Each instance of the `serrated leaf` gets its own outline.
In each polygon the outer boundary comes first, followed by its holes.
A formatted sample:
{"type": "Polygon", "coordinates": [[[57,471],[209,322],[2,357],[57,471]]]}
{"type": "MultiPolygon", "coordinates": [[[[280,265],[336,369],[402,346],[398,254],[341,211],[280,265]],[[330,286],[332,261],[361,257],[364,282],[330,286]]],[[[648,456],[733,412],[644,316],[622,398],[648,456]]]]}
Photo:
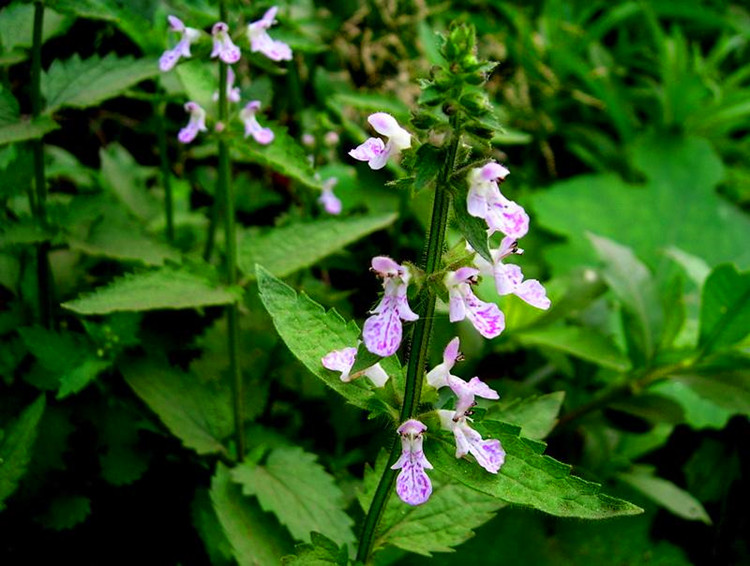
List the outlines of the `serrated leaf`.
{"type": "Polygon", "coordinates": [[[429,447],[425,451],[434,467],[472,488],[506,502],[531,507],[555,516],[598,519],[642,513],[640,508],[626,501],[605,495],[600,493],[600,485],[570,475],[570,467],[542,453],[546,445],[540,442],[518,437],[519,428],[492,421],[485,421],[475,426],[485,438],[494,438],[500,441],[507,454],[505,462],[497,475],[488,473],[475,462],[464,458],[456,460],[453,439],[428,437],[429,447]]]}
{"type": "Polygon", "coordinates": [[[271,128],[275,135],[273,142],[267,145],[261,145],[249,139],[234,140],[232,144],[233,156],[237,161],[254,163],[268,167],[281,174],[290,177],[303,184],[314,189],[322,190],[321,180],[317,179],[304,151],[300,145],[289,135],[284,127],[269,121],[263,125],[271,128]]]}
{"type": "Polygon", "coordinates": [[[149,221],[161,214],[162,207],[150,192],[146,189],[144,177],[141,171],[141,167],[127,150],[118,144],[114,143],[100,150],[99,155],[101,163],[101,182],[103,186],[114,194],[132,215],[144,221],[149,221]]]}
{"type": "Polygon", "coordinates": [[[467,207],[468,188],[467,183],[457,183],[452,185],[454,193],[452,199],[453,203],[454,218],[458,228],[463,236],[472,248],[483,258],[494,265],[494,261],[490,253],[487,232],[487,224],[483,219],[475,217],[469,214],[467,207]]]}
{"type": "Polygon", "coordinates": [[[64,373],[60,378],[60,387],[56,399],[60,400],[72,394],[78,393],[97,377],[103,371],[110,367],[112,362],[109,360],[92,357],[85,357],[78,365],[64,373]]]}
{"type": "Polygon", "coordinates": [[[562,326],[535,328],[523,330],[516,334],[519,341],[525,345],[537,345],[556,349],[571,355],[594,363],[601,366],[623,372],[627,371],[631,366],[629,359],[610,338],[590,327],[562,326]]]}
{"type": "Polygon", "coordinates": [[[539,440],[545,438],[552,430],[558,421],[557,417],[565,397],[565,391],[559,391],[550,394],[533,396],[521,399],[517,399],[504,406],[492,405],[485,415],[486,419],[498,420],[521,427],[521,435],[528,438],[539,440]]]}
{"type": "Polygon", "coordinates": [[[288,529],[295,539],[309,542],[311,531],[318,531],[338,544],[352,544],[355,539],[352,529],[353,521],[343,510],[343,494],[333,479],[317,461],[317,457],[297,447],[280,447],[272,450],[263,465],[243,461],[231,471],[232,480],[241,485],[244,495],[255,495],[264,511],[273,512],[288,529]]]}
{"type": "Polygon", "coordinates": [[[446,158],[445,151],[429,144],[424,144],[418,148],[416,154],[414,168],[415,172],[414,189],[417,192],[427,187],[436,178],[444,164],[446,158]]]}
{"type": "Polygon", "coordinates": [[[210,495],[216,515],[232,547],[236,560],[240,566],[250,566],[279,564],[282,557],[290,553],[292,544],[285,532],[269,514],[263,513],[254,501],[242,496],[239,486],[230,481],[230,472],[223,464],[219,463],[211,483],[210,495]]]}
{"type": "Polygon", "coordinates": [[[21,118],[19,121],[0,125],[0,145],[41,138],[47,133],[60,128],[54,120],[47,116],[42,116],[32,119],[21,118]]]}
{"type": "Polygon", "coordinates": [[[0,197],[7,198],[26,193],[31,188],[34,173],[33,164],[33,153],[30,149],[20,145],[13,145],[0,151],[0,197]]]}
{"type": "Polygon", "coordinates": [[[208,489],[198,488],[191,506],[191,513],[193,524],[202,539],[207,553],[213,566],[230,566],[233,562],[233,555],[231,546],[217,517],[211,502],[208,489]]]}
{"type": "MultiPolygon", "coordinates": [[[[327,311],[320,305],[303,293],[298,294],[290,287],[275,277],[261,266],[258,266],[256,272],[261,299],[270,315],[279,334],[293,354],[318,378],[353,404],[361,408],[367,408],[374,397],[374,393],[359,381],[348,383],[342,383],[338,374],[322,367],[321,358],[332,350],[356,346],[361,332],[354,322],[347,323],[334,309],[327,311]]],[[[392,357],[381,360],[381,365],[391,378],[402,372],[398,362],[392,357]]]]}
{"type": "Polygon", "coordinates": [[[349,244],[367,235],[391,225],[397,219],[395,214],[352,217],[340,219],[326,219],[274,228],[262,234],[247,232],[238,245],[238,266],[246,274],[253,275],[256,263],[262,265],[277,277],[285,277],[303,268],[311,266],[331,254],[342,249],[349,244]]]}
{"type": "Polygon", "coordinates": [[[32,450],[37,433],[37,426],[43,414],[45,406],[45,398],[42,394],[32,404],[25,408],[21,415],[6,428],[3,435],[0,439],[0,512],[5,508],[4,502],[16,489],[27,468],[32,456],[32,450]]]}
{"type": "Polygon", "coordinates": [[[282,560],[282,566],[346,566],[349,562],[347,552],[345,547],[338,547],[335,542],[318,533],[315,532],[311,533],[312,544],[301,544],[296,546],[296,555],[284,557],[282,560]]]}
{"type": "Polygon", "coordinates": [[[741,340],[750,333],[750,272],[739,273],[733,265],[723,265],[716,268],[706,280],[703,290],[701,309],[701,316],[699,345],[705,354],[730,345],[741,340]]]}
{"type": "Polygon", "coordinates": [[[211,281],[205,277],[171,267],[166,267],[158,270],[126,275],[95,291],[63,304],[63,307],[85,315],[98,315],[121,311],[141,311],[163,309],[180,309],[227,304],[236,302],[241,295],[241,289],[222,286],[211,281]]]}
{"type": "Polygon", "coordinates": [[[726,409],[703,397],[684,383],[675,379],[671,379],[651,386],[649,391],[671,399],[678,403],[683,410],[684,422],[691,427],[698,430],[707,428],[718,429],[724,428],[732,415],[732,411],[726,409]]]}
{"type": "Polygon", "coordinates": [[[175,70],[182,84],[188,99],[196,102],[202,107],[207,109],[214,105],[213,94],[217,92],[218,76],[211,68],[216,66],[209,63],[209,62],[198,59],[192,59],[181,63],[175,70]]]}
{"type": "Polygon", "coordinates": [[[55,497],[51,502],[48,508],[37,520],[47,528],[59,531],[71,529],[86,520],[91,511],[91,502],[89,498],[84,496],[74,496],[65,495],[55,497]]]}
{"type": "Polygon", "coordinates": [[[135,59],[131,57],[121,58],[111,53],[102,58],[97,55],[82,61],[77,54],[67,60],[55,60],[41,79],[41,90],[47,104],[45,112],[52,113],[63,107],[85,108],[122,94],[129,88],[146,79],[152,78],[160,73],[157,62],[149,58],[135,59]]]}
{"type": "Polygon", "coordinates": [[[174,435],[182,441],[185,446],[194,450],[199,454],[226,453],[226,448],[221,441],[233,432],[234,423],[231,411],[232,404],[230,386],[223,382],[201,382],[196,376],[165,365],[146,360],[142,360],[126,364],[120,368],[125,380],[135,392],[151,409],[174,435]]]}

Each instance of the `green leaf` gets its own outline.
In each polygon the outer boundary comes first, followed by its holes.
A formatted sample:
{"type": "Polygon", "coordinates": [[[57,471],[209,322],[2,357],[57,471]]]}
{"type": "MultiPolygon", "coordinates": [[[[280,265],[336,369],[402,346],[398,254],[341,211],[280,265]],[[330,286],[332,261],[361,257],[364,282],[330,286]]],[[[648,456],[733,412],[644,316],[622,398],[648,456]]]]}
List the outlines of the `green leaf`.
{"type": "Polygon", "coordinates": [[[304,150],[287,132],[286,128],[277,124],[270,122],[263,125],[271,128],[275,135],[273,142],[267,145],[260,145],[251,140],[240,139],[232,142],[233,156],[237,161],[254,163],[268,167],[281,174],[291,178],[311,188],[322,190],[321,181],[317,179],[304,150]]]}
{"type": "Polygon", "coordinates": [[[343,510],[343,494],[333,479],[317,461],[316,456],[297,447],[279,447],[272,450],[263,465],[245,461],[232,470],[231,476],[234,481],[241,484],[244,495],[256,495],[263,511],[273,512],[288,529],[295,539],[309,542],[312,530],[321,533],[340,545],[353,543],[355,539],[352,529],[353,521],[343,510]]]}
{"type": "Polygon", "coordinates": [[[558,421],[557,417],[565,397],[565,391],[559,391],[550,394],[533,396],[514,400],[508,404],[498,406],[493,404],[485,415],[485,419],[498,420],[521,427],[521,436],[537,440],[545,438],[552,430],[558,421]]]}
{"type": "Polygon", "coordinates": [[[83,522],[89,515],[91,511],[91,502],[89,498],[84,496],[78,496],[62,495],[54,498],[51,502],[48,508],[38,519],[45,527],[58,531],[63,530],[68,530],[83,522]]]}
{"type": "Polygon", "coordinates": [[[31,189],[34,174],[33,163],[33,153],[30,149],[20,145],[12,145],[0,151],[0,198],[5,198],[25,194],[31,189]]]}
{"type": "Polygon", "coordinates": [[[282,558],[282,566],[324,566],[329,565],[342,566],[346,566],[349,562],[346,548],[337,546],[335,542],[318,533],[311,533],[312,543],[297,545],[296,550],[296,555],[282,558]]]}
{"type": "Polygon", "coordinates": [[[456,183],[452,184],[453,194],[452,200],[454,215],[454,219],[460,232],[472,248],[483,258],[492,264],[495,263],[490,253],[487,232],[487,224],[483,219],[472,216],[468,212],[467,206],[468,186],[466,182],[456,183]]]}
{"type": "Polygon", "coordinates": [[[750,415],[750,372],[739,370],[734,372],[719,373],[710,375],[692,374],[676,376],[674,380],[687,386],[703,399],[735,414],[750,415]]]}
{"type": "Polygon", "coordinates": [[[121,407],[113,404],[109,406],[98,421],[99,444],[101,448],[99,452],[99,460],[102,478],[110,484],[116,486],[129,485],[141,478],[148,468],[149,458],[149,453],[137,447],[140,416],[132,415],[121,407]]]}
{"type": "Polygon", "coordinates": [[[204,61],[196,58],[183,62],[176,67],[175,71],[183,86],[188,99],[196,102],[202,107],[206,109],[211,108],[215,103],[213,100],[213,94],[217,91],[218,75],[211,69],[216,66],[204,61]]]}
{"type": "Polygon", "coordinates": [[[72,394],[78,393],[97,377],[103,371],[111,366],[111,361],[91,356],[83,359],[80,364],[68,371],[60,377],[60,387],[56,399],[60,400],[72,394]]]}
{"type": "Polygon", "coordinates": [[[163,309],[179,309],[228,304],[237,301],[241,295],[241,289],[221,286],[205,277],[172,267],[165,267],[158,270],[126,275],[113,281],[109,284],[74,300],[66,302],[62,306],[81,314],[92,315],[106,314],[118,311],[141,311],[163,309]]]}
{"type": "Polygon", "coordinates": [[[630,249],[606,238],[590,234],[588,236],[604,264],[603,275],[606,281],[623,306],[623,318],[626,324],[626,337],[629,341],[629,348],[632,359],[643,362],[652,359],[657,347],[663,323],[663,312],[653,279],[647,267],[637,259],[630,249]]]}
{"type": "Polygon", "coordinates": [[[141,360],[124,365],[120,368],[126,381],[135,392],[185,446],[194,450],[199,454],[228,453],[221,441],[233,432],[234,423],[231,411],[231,391],[229,385],[224,382],[202,382],[192,374],[182,372],[173,368],[146,360],[141,360]]]}
{"type": "Polygon", "coordinates": [[[47,116],[42,116],[30,120],[22,117],[18,122],[11,123],[7,123],[0,125],[0,145],[41,138],[47,133],[60,128],[54,120],[47,116]]]}
{"type": "Polygon", "coordinates": [[[711,520],[701,503],[693,496],[670,481],[654,476],[652,468],[645,466],[634,466],[632,472],[618,473],[618,478],[639,491],[649,498],[678,516],[688,520],[698,520],[711,525],[711,520]]]}
{"type": "Polygon", "coordinates": [[[607,368],[622,372],[626,371],[632,366],[627,357],[609,337],[590,327],[564,326],[555,326],[543,328],[534,328],[520,331],[515,335],[522,344],[549,347],[607,368]]]}
{"type": "Polygon", "coordinates": [[[157,61],[148,58],[136,59],[129,57],[121,58],[111,53],[102,58],[97,55],[82,61],[77,54],[65,61],[55,60],[46,73],[42,74],[41,85],[42,93],[47,102],[46,113],[52,113],[63,107],[85,108],[96,105],[105,100],[123,94],[126,90],[144,80],[160,74],[157,61]]]}
{"type": "Polygon", "coordinates": [[[414,189],[417,192],[429,186],[432,181],[437,177],[445,161],[445,151],[432,145],[425,143],[417,149],[414,167],[415,172],[414,189]]]}
{"type": "Polygon", "coordinates": [[[699,430],[707,428],[716,429],[721,429],[725,427],[732,415],[731,411],[723,408],[698,394],[685,384],[675,379],[671,379],[651,386],[649,391],[674,400],[683,408],[684,422],[693,428],[699,430]]]}
{"type": "MultiPolygon", "coordinates": [[[[367,409],[374,398],[373,392],[358,381],[351,383],[342,383],[338,373],[325,369],[321,362],[322,357],[333,350],[348,347],[355,347],[360,336],[360,330],[354,322],[346,323],[342,317],[334,310],[325,311],[323,307],[303,293],[298,294],[290,287],[275,277],[260,265],[256,271],[261,299],[270,315],[279,334],[294,355],[317,377],[356,406],[367,409]]],[[[391,378],[402,372],[397,361],[392,357],[381,360],[381,365],[391,378]]]]}
{"type": "Polygon", "coordinates": [[[100,177],[102,185],[112,193],[125,207],[133,216],[147,222],[162,214],[162,206],[145,187],[145,176],[141,173],[142,168],[127,150],[118,144],[114,143],[100,149],[101,171],[100,177]]]}
{"type": "Polygon", "coordinates": [[[668,247],[665,252],[668,256],[680,265],[691,280],[695,283],[698,288],[702,288],[706,279],[710,273],[710,268],[703,259],[694,255],[685,252],[675,247],[668,247]]]}
{"type": "Polygon", "coordinates": [[[735,343],[741,340],[750,333],[750,271],[739,273],[735,267],[730,265],[723,265],[716,268],[708,277],[703,288],[699,345],[704,354],[708,353],[735,343]]]}
{"type": "Polygon", "coordinates": [[[601,494],[599,485],[570,475],[570,467],[542,454],[545,447],[544,443],[519,437],[519,428],[492,421],[485,421],[476,427],[484,438],[498,438],[507,454],[505,462],[497,475],[488,473],[475,462],[464,458],[456,460],[454,439],[428,437],[428,447],[426,451],[434,467],[472,488],[506,502],[531,507],[556,516],[601,519],[624,515],[631,515],[643,512],[640,508],[628,502],[601,494]]]}
{"type": "Polygon", "coordinates": [[[27,468],[32,456],[32,450],[37,433],[37,426],[45,409],[45,397],[42,395],[21,413],[18,419],[12,422],[6,429],[0,440],[0,512],[5,508],[4,502],[16,489],[27,468]]]}
{"type": "Polygon", "coordinates": [[[361,216],[338,219],[326,219],[274,228],[262,234],[248,232],[239,243],[238,256],[238,266],[246,274],[254,275],[255,265],[260,264],[277,277],[285,277],[303,268],[313,265],[322,259],[355,241],[392,224],[396,218],[395,214],[361,216]]]}
{"type": "MultiPolygon", "coordinates": [[[[0,11],[0,40],[3,53],[6,57],[12,52],[18,53],[22,60],[26,58],[27,54],[18,51],[17,48],[26,49],[31,49],[33,40],[34,5],[21,3],[12,3],[0,11]]],[[[44,22],[42,40],[42,45],[49,39],[63,32],[71,22],[69,19],[47,8],[44,12],[44,22]]]]}
{"type": "Polygon", "coordinates": [[[279,564],[282,557],[290,553],[292,545],[283,528],[281,528],[271,515],[262,512],[254,501],[242,496],[239,486],[230,481],[230,472],[223,464],[219,463],[211,483],[210,496],[218,519],[232,547],[236,560],[240,566],[250,566],[279,564]]]}
{"type": "Polygon", "coordinates": [[[207,553],[213,566],[228,566],[234,563],[233,558],[232,548],[216,515],[211,502],[208,489],[198,488],[192,503],[191,513],[193,524],[202,539],[207,553]]]}

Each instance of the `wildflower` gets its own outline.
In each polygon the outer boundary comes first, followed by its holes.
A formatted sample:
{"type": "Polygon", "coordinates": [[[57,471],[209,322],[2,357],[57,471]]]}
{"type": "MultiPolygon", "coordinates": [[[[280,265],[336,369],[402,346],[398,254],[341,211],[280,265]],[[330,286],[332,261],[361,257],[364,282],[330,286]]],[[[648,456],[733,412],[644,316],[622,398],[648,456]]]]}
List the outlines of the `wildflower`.
{"type": "Polygon", "coordinates": [[[460,321],[467,317],[479,333],[486,338],[493,338],[499,335],[505,328],[505,322],[504,315],[495,303],[487,303],[479,299],[473,294],[471,287],[479,271],[469,267],[464,267],[454,272],[450,270],[446,275],[444,281],[449,293],[449,317],[451,322],[460,321]]]}
{"type": "Polygon", "coordinates": [[[431,481],[424,470],[434,468],[424,455],[422,433],[428,428],[418,420],[410,419],[402,424],[398,429],[402,444],[402,454],[399,460],[390,468],[402,470],[398,476],[396,490],[399,498],[407,504],[416,506],[425,503],[429,498],[432,492],[431,481]]]}
{"type": "Polygon", "coordinates": [[[528,231],[529,218],[524,209],[519,205],[503,196],[498,187],[498,181],[502,182],[509,173],[508,169],[494,162],[491,162],[480,168],[475,168],[471,170],[467,178],[470,186],[467,201],[467,208],[470,215],[484,219],[487,223],[491,233],[500,232],[515,239],[521,239],[528,231]]]}
{"type": "Polygon", "coordinates": [[[349,382],[361,375],[368,377],[376,387],[383,387],[389,377],[378,363],[364,370],[353,375],[349,374],[355,362],[357,349],[354,347],[350,347],[337,350],[335,350],[327,354],[321,360],[323,366],[332,371],[341,371],[340,379],[344,382],[349,382]]]}
{"type": "Polygon", "coordinates": [[[260,108],[260,101],[256,100],[249,102],[240,113],[240,119],[244,122],[245,130],[245,137],[252,135],[257,142],[263,145],[270,144],[274,139],[274,134],[271,129],[261,127],[256,118],[256,113],[260,108]]]}
{"type": "Polygon", "coordinates": [[[182,143],[186,144],[192,142],[200,131],[208,131],[205,123],[206,113],[202,108],[202,107],[195,102],[189,101],[184,106],[185,110],[190,114],[189,123],[178,132],[178,140],[182,143]]]}
{"type": "Polygon", "coordinates": [[[506,454],[499,440],[493,439],[484,440],[478,432],[470,427],[466,416],[457,416],[456,411],[438,410],[442,428],[453,432],[456,443],[456,458],[461,458],[470,452],[479,464],[490,473],[497,474],[500,468],[504,463],[506,454]]]}
{"type": "Polygon", "coordinates": [[[323,182],[323,187],[321,196],[318,198],[318,202],[322,204],[326,212],[330,214],[337,215],[341,213],[342,209],[342,204],[340,200],[333,192],[333,188],[338,182],[338,178],[332,177],[323,182]]]}
{"type": "Polygon", "coordinates": [[[271,7],[264,15],[261,20],[248,24],[248,34],[251,45],[251,52],[261,52],[273,61],[292,60],[292,49],[284,42],[272,39],[268,34],[266,30],[276,23],[275,17],[278,11],[278,7],[271,7]]]}
{"type": "MultiPolygon", "coordinates": [[[[232,67],[227,67],[227,79],[226,88],[227,100],[235,103],[240,101],[240,87],[234,87],[236,77],[232,67]]],[[[219,92],[215,91],[212,98],[214,102],[219,100],[219,92]]]]}
{"type": "Polygon", "coordinates": [[[337,132],[333,131],[327,131],[323,139],[326,146],[331,147],[336,146],[339,142],[339,136],[337,132]]]}
{"type": "Polygon", "coordinates": [[[232,41],[228,33],[228,27],[226,23],[222,22],[218,22],[212,27],[213,47],[210,57],[213,58],[218,56],[224,63],[231,64],[236,63],[240,58],[240,50],[232,41]]]}
{"type": "Polygon", "coordinates": [[[400,265],[390,258],[383,256],[378,256],[372,259],[372,268],[378,276],[383,278],[384,296],[376,308],[371,311],[372,315],[365,321],[363,329],[363,337],[365,345],[369,351],[385,358],[395,353],[400,345],[402,337],[402,321],[413,321],[418,319],[418,315],[409,308],[407,297],[407,287],[410,276],[408,269],[400,265]]]}
{"type": "Polygon", "coordinates": [[[181,57],[191,57],[190,45],[200,37],[200,31],[193,28],[186,27],[182,21],[175,16],[169,15],[168,20],[170,27],[174,31],[182,34],[182,37],[173,49],[165,51],[160,58],[159,63],[160,70],[165,72],[171,70],[176,64],[181,57]]]}
{"type": "Polygon", "coordinates": [[[369,116],[368,121],[379,134],[388,137],[388,141],[385,145],[380,138],[370,138],[362,144],[349,152],[350,156],[361,161],[367,161],[371,169],[376,170],[383,168],[391,155],[398,155],[402,150],[411,147],[411,135],[405,129],[401,128],[397,121],[390,114],[379,112],[369,116]]]}
{"type": "Polygon", "coordinates": [[[444,351],[443,358],[443,362],[431,370],[426,376],[428,383],[435,388],[439,388],[447,385],[450,374],[450,370],[454,367],[456,361],[463,359],[459,349],[460,342],[457,336],[449,342],[444,351]]]}

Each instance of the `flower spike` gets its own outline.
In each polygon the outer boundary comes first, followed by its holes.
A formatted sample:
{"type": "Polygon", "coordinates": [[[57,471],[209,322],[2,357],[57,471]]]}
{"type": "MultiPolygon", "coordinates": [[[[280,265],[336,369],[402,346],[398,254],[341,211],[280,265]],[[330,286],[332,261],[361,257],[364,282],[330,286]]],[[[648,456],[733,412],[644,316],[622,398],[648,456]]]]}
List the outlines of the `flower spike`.
{"type": "Polygon", "coordinates": [[[252,135],[257,142],[263,145],[269,145],[274,139],[274,132],[269,128],[261,127],[256,118],[256,114],[260,107],[260,101],[255,100],[249,102],[240,113],[240,117],[245,126],[245,137],[252,135]]]}
{"type": "Polygon", "coordinates": [[[483,302],[475,296],[471,289],[471,284],[475,282],[479,270],[468,267],[463,267],[454,272],[450,270],[446,275],[444,281],[449,293],[449,317],[451,322],[460,321],[467,317],[480,334],[486,338],[495,338],[505,329],[505,316],[496,304],[483,302]]]}
{"type": "Polygon", "coordinates": [[[274,6],[268,10],[260,20],[250,23],[247,31],[251,46],[251,52],[259,52],[274,61],[292,60],[292,49],[284,42],[272,39],[266,31],[276,23],[275,17],[279,8],[274,6]]]}
{"type": "Polygon", "coordinates": [[[454,411],[438,410],[442,428],[453,432],[456,443],[456,458],[461,458],[470,452],[479,464],[490,473],[497,474],[504,463],[506,454],[499,440],[493,439],[484,440],[478,432],[470,427],[465,416],[457,416],[454,411]]]}
{"type": "Polygon", "coordinates": [[[403,423],[397,430],[401,436],[402,448],[402,454],[399,459],[390,469],[401,469],[398,476],[396,490],[399,498],[407,504],[415,506],[425,503],[429,498],[432,492],[432,483],[424,470],[434,468],[424,455],[422,433],[428,428],[418,420],[411,419],[403,423]]]}
{"type": "Polygon", "coordinates": [[[411,134],[401,127],[393,116],[384,112],[378,112],[369,116],[367,120],[378,133],[387,137],[389,142],[385,143],[379,138],[370,138],[356,148],[349,151],[349,155],[355,159],[368,162],[369,167],[374,170],[382,169],[391,155],[396,155],[411,146],[411,134]]]}
{"type": "Polygon", "coordinates": [[[210,58],[219,57],[225,64],[232,64],[237,62],[240,58],[240,50],[232,41],[228,33],[228,27],[226,23],[222,22],[218,22],[212,27],[213,47],[210,58]]]}
{"type": "Polygon", "coordinates": [[[357,349],[358,348],[352,347],[342,349],[333,351],[325,355],[321,361],[323,366],[329,370],[342,372],[340,378],[342,382],[349,382],[355,379],[361,375],[368,377],[376,387],[383,387],[389,378],[388,374],[383,370],[379,363],[353,375],[349,374],[355,362],[357,349]]]}
{"type": "Polygon", "coordinates": [[[190,114],[189,123],[178,132],[178,140],[182,143],[186,144],[192,142],[200,131],[208,131],[205,123],[206,113],[201,106],[195,102],[189,101],[184,106],[185,110],[190,114]]]}
{"type": "Polygon", "coordinates": [[[467,200],[467,208],[470,215],[484,219],[487,223],[491,233],[500,232],[515,239],[521,239],[528,231],[529,219],[524,209],[519,205],[503,196],[498,187],[498,182],[502,182],[509,173],[508,169],[494,162],[491,162],[482,167],[472,169],[468,175],[469,189],[467,200]]]}
{"type": "Polygon", "coordinates": [[[200,36],[200,31],[194,28],[186,27],[182,21],[175,16],[169,15],[168,20],[171,30],[182,34],[181,38],[174,48],[165,51],[160,58],[159,63],[160,70],[164,72],[171,70],[177,63],[181,57],[191,57],[190,45],[196,41],[200,36]]]}

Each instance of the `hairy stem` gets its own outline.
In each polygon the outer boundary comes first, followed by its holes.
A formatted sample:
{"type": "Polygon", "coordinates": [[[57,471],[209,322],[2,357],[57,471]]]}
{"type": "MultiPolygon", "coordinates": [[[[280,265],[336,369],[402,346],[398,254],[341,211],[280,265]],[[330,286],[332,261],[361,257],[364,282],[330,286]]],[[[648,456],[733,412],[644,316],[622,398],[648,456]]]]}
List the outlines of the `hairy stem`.
{"type": "Polygon", "coordinates": [[[160,169],[164,191],[165,201],[166,231],[167,238],[170,243],[174,242],[173,198],[170,169],[167,151],[167,139],[164,124],[164,117],[166,109],[166,102],[162,101],[156,105],[157,123],[157,137],[158,149],[160,156],[160,169]]]}
{"type": "MultiPolygon", "coordinates": [[[[428,360],[430,338],[433,326],[436,297],[434,289],[428,284],[423,293],[422,301],[417,310],[420,318],[415,322],[409,351],[404,398],[400,414],[400,422],[404,422],[414,416],[418,408],[425,368],[428,360]]],[[[460,134],[455,119],[453,122],[454,132],[443,167],[437,180],[430,226],[423,255],[423,267],[427,280],[440,269],[450,204],[450,193],[448,183],[455,166],[456,155],[460,139],[460,134]]],[[[357,556],[358,561],[366,564],[371,552],[377,527],[393,488],[397,473],[391,467],[399,457],[401,446],[398,438],[394,438],[388,461],[379,482],[363,525],[357,556]]]]}

